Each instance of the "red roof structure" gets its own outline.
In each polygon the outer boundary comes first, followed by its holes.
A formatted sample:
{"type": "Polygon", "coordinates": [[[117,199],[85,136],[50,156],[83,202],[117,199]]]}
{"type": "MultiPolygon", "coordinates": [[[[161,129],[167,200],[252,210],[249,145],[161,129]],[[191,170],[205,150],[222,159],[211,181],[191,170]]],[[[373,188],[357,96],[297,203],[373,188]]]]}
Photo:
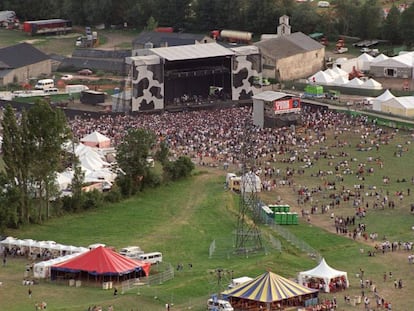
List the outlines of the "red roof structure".
{"type": "Polygon", "coordinates": [[[131,276],[127,278],[132,278],[142,276],[148,276],[151,264],[143,261],[136,260],[123,256],[108,248],[100,246],[70,260],[55,265],[51,267],[52,280],[60,273],[72,273],[78,276],[85,274],[104,277],[121,276],[124,280],[127,275],[131,276]]]}

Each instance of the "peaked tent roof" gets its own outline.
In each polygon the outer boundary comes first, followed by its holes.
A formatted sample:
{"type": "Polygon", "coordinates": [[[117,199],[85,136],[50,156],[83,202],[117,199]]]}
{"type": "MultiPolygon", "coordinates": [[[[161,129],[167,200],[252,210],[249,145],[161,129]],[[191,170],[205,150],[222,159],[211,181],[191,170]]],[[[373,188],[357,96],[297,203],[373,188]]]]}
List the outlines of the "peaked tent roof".
{"type": "Polygon", "coordinates": [[[307,79],[309,80],[307,81],[323,84],[328,84],[334,81],[333,77],[329,75],[323,71],[319,71],[307,79]]]}
{"type": "Polygon", "coordinates": [[[342,276],[348,272],[346,272],[337,270],[329,266],[326,262],[324,258],[323,257],[321,261],[320,261],[319,265],[314,268],[300,273],[301,274],[309,275],[315,277],[324,278],[328,277],[330,278],[334,278],[342,276]]]}
{"type": "Polygon", "coordinates": [[[358,60],[363,61],[367,61],[369,62],[373,60],[375,58],[370,55],[366,53],[364,53],[362,54],[359,56],[358,55],[358,60]]]}
{"type": "Polygon", "coordinates": [[[379,101],[383,102],[384,101],[395,97],[389,90],[388,88],[386,91],[377,97],[374,98],[375,101],[379,101]]]}
{"type": "Polygon", "coordinates": [[[348,77],[347,77],[348,75],[348,73],[346,77],[344,76],[337,76],[332,83],[334,85],[345,86],[349,81],[348,77]]]}
{"type": "Polygon", "coordinates": [[[81,142],[97,142],[97,143],[110,141],[110,138],[107,137],[96,131],[93,132],[86,136],[81,139],[81,142]]]}
{"type": "Polygon", "coordinates": [[[123,256],[107,248],[100,246],[89,251],[68,261],[52,266],[52,270],[71,272],[78,272],[85,271],[91,274],[98,275],[120,275],[130,273],[136,271],[144,271],[145,275],[149,275],[150,266],[151,264],[146,262],[134,260],[123,256]]]}
{"type": "Polygon", "coordinates": [[[348,78],[348,72],[347,72],[339,67],[338,66],[334,66],[334,68],[332,70],[338,74],[339,76],[343,76],[347,78],[348,78]]]}
{"type": "MultiPolygon", "coordinates": [[[[330,280],[334,278],[343,277],[345,277],[345,279],[347,287],[349,286],[349,282],[347,276],[347,272],[337,270],[329,266],[326,262],[324,258],[322,258],[322,259],[319,264],[319,265],[312,269],[306,271],[300,272],[299,271],[298,279],[300,284],[303,284],[303,279],[306,277],[311,277],[320,278],[325,280],[325,284],[328,285],[330,280]]],[[[329,292],[329,286],[326,286],[325,289],[326,292],[329,292]]]]}
{"type": "Polygon", "coordinates": [[[382,84],[371,78],[367,80],[361,85],[362,88],[380,90],[382,89],[382,84]]]}
{"type": "Polygon", "coordinates": [[[372,61],[370,61],[374,63],[378,62],[388,59],[389,57],[381,53],[382,54],[377,55],[379,56],[374,57],[372,61]]]}
{"type": "Polygon", "coordinates": [[[226,291],[222,293],[223,295],[262,302],[273,302],[318,292],[318,290],[307,288],[269,271],[248,282],[242,284],[232,289],[226,291]]]}
{"type": "Polygon", "coordinates": [[[349,81],[346,86],[349,87],[361,88],[361,86],[364,82],[360,79],[356,77],[355,78],[349,81]]]}

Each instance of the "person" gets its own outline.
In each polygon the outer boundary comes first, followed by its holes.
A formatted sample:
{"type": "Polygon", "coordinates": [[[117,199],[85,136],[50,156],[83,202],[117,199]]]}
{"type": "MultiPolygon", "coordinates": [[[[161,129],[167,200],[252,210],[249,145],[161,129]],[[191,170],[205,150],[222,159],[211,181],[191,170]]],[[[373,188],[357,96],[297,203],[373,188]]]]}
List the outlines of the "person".
{"type": "Polygon", "coordinates": [[[166,303],[165,308],[166,306],[166,311],[169,311],[170,310],[170,306],[169,303],[166,303]]]}
{"type": "Polygon", "coordinates": [[[118,291],[116,287],[114,289],[114,296],[117,296],[118,295],[118,291]]]}
{"type": "Polygon", "coordinates": [[[30,287],[29,286],[28,293],[29,298],[32,298],[32,291],[30,287]]]}
{"type": "Polygon", "coordinates": [[[7,260],[5,255],[3,258],[3,266],[6,266],[7,260]]]}

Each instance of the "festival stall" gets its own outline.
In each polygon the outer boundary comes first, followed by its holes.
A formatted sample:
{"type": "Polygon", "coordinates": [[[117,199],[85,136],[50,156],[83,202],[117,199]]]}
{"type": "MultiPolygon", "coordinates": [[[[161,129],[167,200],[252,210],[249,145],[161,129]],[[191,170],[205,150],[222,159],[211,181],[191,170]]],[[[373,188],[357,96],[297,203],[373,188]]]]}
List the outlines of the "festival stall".
{"type": "Polygon", "coordinates": [[[347,275],[347,272],[337,270],[329,266],[323,257],[318,266],[310,270],[299,272],[298,279],[299,283],[307,287],[316,289],[321,290],[327,292],[331,292],[344,289],[349,287],[349,283],[347,275]]]}

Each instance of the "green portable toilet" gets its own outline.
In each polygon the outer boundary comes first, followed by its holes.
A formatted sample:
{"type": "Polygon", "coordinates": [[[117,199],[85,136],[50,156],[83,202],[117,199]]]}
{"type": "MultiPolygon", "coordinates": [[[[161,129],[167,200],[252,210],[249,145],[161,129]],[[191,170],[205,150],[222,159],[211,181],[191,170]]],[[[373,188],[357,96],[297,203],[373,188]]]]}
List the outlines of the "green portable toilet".
{"type": "Polygon", "coordinates": [[[287,214],[283,212],[279,213],[281,214],[281,223],[282,225],[286,225],[287,223],[287,214]]]}
{"type": "Polygon", "coordinates": [[[287,218],[287,224],[289,225],[293,224],[293,220],[292,215],[293,217],[292,213],[288,212],[287,214],[286,212],[287,218]]]}
{"type": "Polygon", "coordinates": [[[294,212],[296,213],[292,213],[292,224],[293,224],[297,225],[298,223],[298,213],[294,212]]]}
{"type": "Polygon", "coordinates": [[[281,223],[282,225],[281,221],[281,217],[282,217],[280,212],[276,212],[275,211],[274,216],[275,223],[280,225],[281,223]]]}
{"type": "Polygon", "coordinates": [[[287,213],[290,212],[290,206],[288,205],[284,205],[283,207],[283,211],[287,213]]]}

